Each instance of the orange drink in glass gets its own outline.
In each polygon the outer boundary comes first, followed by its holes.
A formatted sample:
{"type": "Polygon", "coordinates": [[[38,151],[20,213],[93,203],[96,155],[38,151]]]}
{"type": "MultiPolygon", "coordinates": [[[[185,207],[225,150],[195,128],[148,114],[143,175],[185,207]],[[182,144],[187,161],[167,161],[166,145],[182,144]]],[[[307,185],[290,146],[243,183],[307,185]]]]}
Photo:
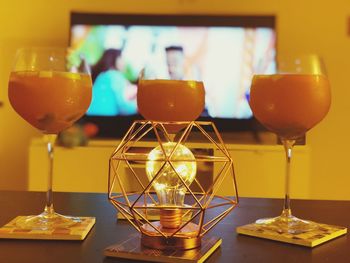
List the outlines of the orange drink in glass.
{"type": "Polygon", "coordinates": [[[84,115],[90,104],[92,93],[92,83],[88,68],[84,62],[80,65],[74,66],[69,61],[69,50],[62,48],[26,48],[18,50],[15,60],[14,66],[10,75],[8,86],[8,94],[10,102],[14,110],[25,120],[43,133],[47,143],[47,149],[49,166],[48,173],[48,186],[46,196],[46,204],[43,212],[38,215],[22,217],[23,219],[15,223],[23,229],[50,230],[62,227],[67,227],[82,221],[79,217],[64,216],[55,212],[53,204],[53,191],[52,187],[53,169],[54,143],[58,133],[74,124],[74,122],[84,115]]]}
{"type": "Polygon", "coordinates": [[[28,71],[26,72],[12,72],[10,76],[8,93],[10,102],[12,106],[19,115],[36,128],[42,132],[50,134],[52,133],[56,134],[69,127],[84,114],[90,103],[91,99],[91,79],[89,75],[85,74],[66,72],[44,71],[28,71]]]}
{"type": "Polygon", "coordinates": [[[260,121],[264,126],[282,138],[291,139],[295,139],[304,135],[307,131],[313,127],[325,117],[330,107],[330,85],[328,79],[322,75],[300,74],[277,74],[273,75],[255,75],[252,82],[250,97],[250,105],[256,119],[260,121]]]}
{"type": "MultiPolygon", "coordinates": [[[[139,112],[145,119],[164,122],[171,122],[192,121],[198,118],[204,109],[205,97],[205,92],[203,82],[188,80],[166,80],[162,79],[148,80],[141,79],[138,84],[137,103],[139,112]]],[[[181,129],[182,125],[174,125],[168,124],[167,128],[170,133],[174,133],[181,129]]]]}
{"type": "Polygon", "coordinates": [[[292,149],[297,139],[305,135],[305,133],[316,125],[325,117],[329,110],[331,102],[330,84],[324,70],[324,66],[319,58],[314,56],[304,56],[279,62],[280,68],[278,74],[266,75],[255,75],[252,81],[250,95],[250,106],[255,118],[265,126],[269,130],[275,133],[281,140],[284,146],[286,157],[285,192],[283,209],[281,215],[276,217],[256,220],[256,223],[267,229],[281,233],[297,234],[312,231],[318,228],[318,224],[314,222],[300,219],[292,215],[290,203],[290,178],[291,174],[290,169],[292,157],[292,149]]]}
{"type": "Polygon", "coordinates": [[[138,85],[137,102],[139,111],[146,119],[158,121],[192,121],[199,117],[204,107],[204,87],[203,82],[196,81],[168,80],[141,80],[138,85]]]}

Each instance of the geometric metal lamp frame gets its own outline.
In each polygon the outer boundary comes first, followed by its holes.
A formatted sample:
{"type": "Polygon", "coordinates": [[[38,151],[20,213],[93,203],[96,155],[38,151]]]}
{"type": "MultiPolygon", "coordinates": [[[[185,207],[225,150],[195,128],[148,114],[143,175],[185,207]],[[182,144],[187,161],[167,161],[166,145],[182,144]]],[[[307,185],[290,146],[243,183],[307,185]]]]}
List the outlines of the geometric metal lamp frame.
{"type": "Polygon", "coordinates": [[[168,244],[175,244],[173,240],[186,240],[190,236],[182,234],[183,230],[192,226],[191,236],[199,240],[234,209],[238,203],[238,196],[233,161],[214,123],[203,121],[175,122],[163,122],[143,120],[133,121],[133,123],[111,156],[109,164],[108,198],[113,205],[130,223],[135,229],[141,233],[142,238],[157,237],[164,239],[168,244]],[[154,215],[159,214],[161,209],[170,209],[175,207],[160,205],[152,183],[161,175],[161,169],[166,165],[170,166],[186,189],[185,205],[180,207],[182,220],[181,226],[173,231],[165,231],[159,223],[154,220],[154,215]],[[176,162],[184,161],[189,162],[188,160],[171,159],[178,145],[189,145],[194,133],[196,138],[200,137],[213,148],[217,149],[217,155],[194,151],[195,162],[199,165],[214,165],[219,166],[218,173],[209,178],[200,179],[198,175],[190,185],[177,173],[174,166],[176,162]],[[145,166],[148,159],[149,148],[142,152],[145,142],[152,147],[160,146],[163,152],[163,159],[156,160],[162,162],[161,167],[150,182],[145,174],[145,166]],[[230,183],[232,196],[223,196],[219,194],[224,181],[230,183]],[[162,145],[167,142],[175,142],[176,144],[170,154],[165,151],[162,145]],[[174,130],[174,126],[179,131],[174,138],[168,130],[174,130]]]}

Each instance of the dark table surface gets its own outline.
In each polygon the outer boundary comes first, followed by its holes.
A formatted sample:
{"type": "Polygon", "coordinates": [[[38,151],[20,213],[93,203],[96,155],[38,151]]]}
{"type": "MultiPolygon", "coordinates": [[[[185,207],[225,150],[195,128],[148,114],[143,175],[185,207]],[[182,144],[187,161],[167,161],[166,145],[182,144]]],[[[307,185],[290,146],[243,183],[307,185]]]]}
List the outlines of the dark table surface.
{"type": "MultiPolygon", "coordinates": [[[[116,210],[108,203],[106,194],[65,193],[54,193],[55,210],[63,214],[96,217],[96,224],[84,241],[47,241],[25,240],[0,240],[0,263],[21,262],[34,263],[48,262],[53,263],[58,262],[62,263],[79,262],[90,263],[107,262],[133,262],[128,260],[108,258],[103,255],[104,248],[125,239],[129,235],[137,231],[123,220],[116,221],[116,210]]],[[[239,206],[208,234],[218,236],[223,239],[222,246],[205,262],[295,262],[299,263],[308,262],[316,263],[321,262],[339,263],[350,262],[350,240],[347,235],[343,236],[314,248],[310,248],[235,234],[235,227],[249,223],[259,218],[275,216],[279,214],[282,206],[282,200],[274,199],[241,198],[239,206]]],[[[318,201],[292,200],[293,214],[302,218],[324,223],[350,227],[350,201],[318,201]]],[[[3,225],[18,215],[40,214],[44,202],[45,194],[36,192],[13,192],[1,191],[0,196],[0,225],[3,225]]]]}

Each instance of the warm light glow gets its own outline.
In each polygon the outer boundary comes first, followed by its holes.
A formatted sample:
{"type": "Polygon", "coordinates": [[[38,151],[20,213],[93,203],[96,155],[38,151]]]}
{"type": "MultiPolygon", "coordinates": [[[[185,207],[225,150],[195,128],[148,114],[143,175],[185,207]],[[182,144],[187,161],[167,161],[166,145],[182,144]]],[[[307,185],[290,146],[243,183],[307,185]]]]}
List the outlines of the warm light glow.
{"type": "Polygon", "coordinates": [[[183,145],[172,142],[162,143],[163,148],[159,145],[150,152],[148,156],[148,161],[146,163],[146,172],[150,181],[159,173],[162,174],[153,182],[153,186],[157,193],[161,205],[166,205],[183,206],[186,188],[178,176],[180,176],[187,185],[191,184],[195,178],[197,169],[195,157],[189,149],[183,145]],[[177,147],[170,160],[174,168],[174,170],[168,162],[164,165],[166,158],[170,155],[177,144],[177,147]]]}

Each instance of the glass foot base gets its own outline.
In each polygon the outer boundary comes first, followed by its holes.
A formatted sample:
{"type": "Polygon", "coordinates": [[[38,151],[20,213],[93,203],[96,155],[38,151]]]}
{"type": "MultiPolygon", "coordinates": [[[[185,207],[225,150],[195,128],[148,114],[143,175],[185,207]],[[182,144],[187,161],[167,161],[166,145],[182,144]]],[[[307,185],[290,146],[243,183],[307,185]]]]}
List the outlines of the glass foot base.
{"type": "Polygon", "coordinates": [[[314,222],[306,220],[303,220],[291,215],[286,216],[282,214],[282,215],[277,217],[271,218],[258,219],[255,223],[259,225],[264,228],[275,231],[281,234],[284,233],[295,234],[299,234],[308,232],[313,231],[319,228],[318,224],[314,222]]]}
{"type": "Polygon", "coordinates": [[[23,217],[24,218],[16,222],[16,226],[23,229],[48,230],[59,228],[66,228],[74,225],[81,222],[81,219],[78,217],[63,216],[55,212],[51,213],[47,213],[46,211],[38,215],[23,217]]]}

